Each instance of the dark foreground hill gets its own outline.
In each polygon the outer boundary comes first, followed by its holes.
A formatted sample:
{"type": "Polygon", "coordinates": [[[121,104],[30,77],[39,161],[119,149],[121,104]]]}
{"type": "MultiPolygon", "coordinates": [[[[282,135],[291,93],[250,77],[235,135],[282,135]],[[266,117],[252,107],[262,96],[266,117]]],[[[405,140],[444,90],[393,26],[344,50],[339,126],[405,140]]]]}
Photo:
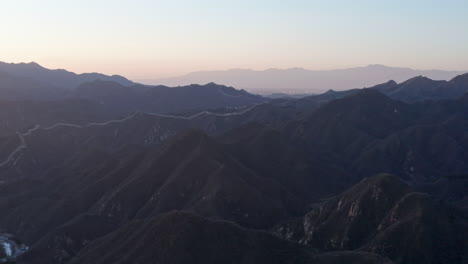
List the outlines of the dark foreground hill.
{"type": "Polygon", "coordinates": [[[338,252],[334,254],[317,254],[313,249],[280,239],[268,233],[243,229],[231,223],[204,219],[193,215],[181,212],[173,212],[162,216],[134,222],[107,236],[89,245],[76,257],[70,263],[156,263],[171,263],[175,264],[196,263],[237,263],[241,264],[310,263],[363,263],[391,263],[378,255],[357,252],[353,253],[347,252],[338,252]]]}
{"type": "Polygon", "coordinates": [[[316,207],[303,218],[275,227],[276,231],[284,237],[325,251],[342,250],[362,250],[378,253],[388,257],[397,263],[465,263],[468,259],[468,240],[466,236],[468,229],[468,219],[465,213],[425,194],[411,191],[410,187],[403,183],[396,177],[388,175],[380,175],[364,179],[344,193],[316,207]]]}

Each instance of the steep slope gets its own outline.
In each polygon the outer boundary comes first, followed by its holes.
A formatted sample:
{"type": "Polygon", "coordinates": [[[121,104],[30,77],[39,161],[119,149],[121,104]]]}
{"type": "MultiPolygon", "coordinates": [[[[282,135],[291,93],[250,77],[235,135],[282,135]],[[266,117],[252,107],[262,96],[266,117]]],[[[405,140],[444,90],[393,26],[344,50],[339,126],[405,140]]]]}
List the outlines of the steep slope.
{"type": "Polygon", "coordinates": [[[304,218],[276,227],[277,232],[286,238],[290,239],[325,250],[348,250],[359,249],[378,253],[389,257],[397,263],[466,263],[468,242],[465,236],[468,226],[468,220],[463,213],[444,204],[431,199],[428,195],[414,192],[397,178],[389,175],[380,175],[366,178],[342,194],[319,205],[307,214],[304,218]]]}

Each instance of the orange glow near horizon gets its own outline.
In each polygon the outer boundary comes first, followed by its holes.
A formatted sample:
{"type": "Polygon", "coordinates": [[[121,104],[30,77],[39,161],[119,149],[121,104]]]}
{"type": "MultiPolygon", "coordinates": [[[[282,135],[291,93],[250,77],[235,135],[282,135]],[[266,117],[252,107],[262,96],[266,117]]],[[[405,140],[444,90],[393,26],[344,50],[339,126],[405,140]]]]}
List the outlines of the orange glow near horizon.
{"type": "Polygon", "coordinates": [[[374,64],[421,69],[468,70],[468,34],[463,34],[468,23],[466,1],[453,0],[445,2],[417,0],[398,4],[393,1],[316,1],[294,0],[286,4],[280,1],[254,1],[174,0],[100,1],[18,0],[3,3],[0,15],[0,32],[2,39],[0,46],[0,62],[27,62],[34,61],[48,68],[63,68],[77,73],[94,72],[123,75],[131,79],[154,79],[176,76],[195,71],[241,68],[260,70],[271,68],[291,68],[300,67],[313,70],[345,68],[374,64]]]}

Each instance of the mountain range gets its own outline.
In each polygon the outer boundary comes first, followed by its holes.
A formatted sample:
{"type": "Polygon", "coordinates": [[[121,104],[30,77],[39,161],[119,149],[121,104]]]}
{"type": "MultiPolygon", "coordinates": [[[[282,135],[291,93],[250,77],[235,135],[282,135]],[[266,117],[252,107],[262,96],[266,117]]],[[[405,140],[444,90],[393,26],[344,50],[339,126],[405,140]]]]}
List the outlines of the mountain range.
{"type": "Polygon", "coordinates": [[[268,94],[281,92],[298,93],[322,93],[328,90],[345,90],[353,88],[368,87],[391,80],[398,82],[402,82],[416,76],[425,76],[432,79],[439,80],[448,80],[467,72],[459,71],[427,70],[416,70],[408,68],[403,68],[391,67],[380,65],[368,65],[370,66],[333,70],[307,70],[302,68],[282,69],[271,69],[260,71],[245,69],[235,69],[223,71],[206,71],[190,73],[186,75],[170,78],[151,80],[140,80],[145,83],[158,84],[171,86],[186,85],[197,83],[204,83],[213,82],[220,83],[253,92],[263,94],[268,94]]]}
{"type": "Polygon", "coordinates": [[[32,263],[296,263],[467,263],[468,241],[465,235],[468,225],[468,192],[468,88],[467,75],[461,75],[449,81],[434,81],[420,76],[401,83],[390,81],[368,88],[332,91],[306,97],[269,99],[230,87],[214,84],[169,88],[161,86],[125,85],[106,80],[85,82],[67,91],[65,97],[43,100],[5,100],[0,104],[2,119],[0,134],[0,235],[8,246],[0,244],[0,262],[32,263]]]}

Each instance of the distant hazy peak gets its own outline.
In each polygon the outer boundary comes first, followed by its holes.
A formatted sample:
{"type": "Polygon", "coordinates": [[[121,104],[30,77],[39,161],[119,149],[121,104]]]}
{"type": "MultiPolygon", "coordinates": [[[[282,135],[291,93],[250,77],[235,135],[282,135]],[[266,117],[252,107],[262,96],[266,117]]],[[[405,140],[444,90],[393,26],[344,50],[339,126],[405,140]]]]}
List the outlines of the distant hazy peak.
{"type": "Polygon", "coordinates": [[[392,80],[396,82],[403,82],[415,76],[426,76],[431,79],[438,80],[449,80],[465,72],[457,71],[429,70],[418,70],[407,68],[391,67],[378,64],[374,64],[360,67],[331,70],[309,70],[301,68],[277,69],[272,68],[264,70],[238,69],[193,72],[183,76],[178,77],[146,81],[146,83],[159,84],[170,86],[185,85],[197,83],[201,84],[203,83],[214,82],[257,93],[267,94],[283,92],[284,93],[320,93],[329,90],[340,91],[355,88],[369,87],[392,80]]]}

